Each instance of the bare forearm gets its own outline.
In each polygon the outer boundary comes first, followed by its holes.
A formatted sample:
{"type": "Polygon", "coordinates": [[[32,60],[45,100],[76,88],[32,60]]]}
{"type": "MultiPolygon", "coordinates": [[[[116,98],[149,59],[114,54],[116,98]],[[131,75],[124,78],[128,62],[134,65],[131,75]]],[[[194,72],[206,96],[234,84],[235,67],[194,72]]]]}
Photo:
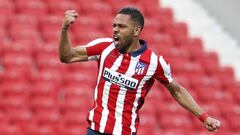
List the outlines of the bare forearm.
{"type": "Polygon", "coordinates": [[[62,62],[65,62],[72,57],[73,53],[73,52],[70,41],[69,42],[67,30],[63,28],[61,34],[59,46],[59,57],[62,62]]]}
{"type": "Polygon", "coordinates": [[[191,112],[196,116],[199,117],[203,112],[203,111],[193,98],[187,90],[179,85],[178,88],[178,90],[170,93],[172,94],[172,95],[176,100],[179,104],[191,112]]]}

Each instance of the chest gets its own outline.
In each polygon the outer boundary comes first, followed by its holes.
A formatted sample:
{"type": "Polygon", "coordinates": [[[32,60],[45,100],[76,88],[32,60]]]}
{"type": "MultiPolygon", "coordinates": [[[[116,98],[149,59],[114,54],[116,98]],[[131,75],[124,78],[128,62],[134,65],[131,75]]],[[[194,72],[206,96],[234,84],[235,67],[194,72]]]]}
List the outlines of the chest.
{"type": "Polygon", "coordinates": [[[134,57],[128,54],[120,54],[110,53],[103,62],[101,69],[102,69],[102,78],[107,81],[122,87],[124,87],[128,89],[136,89],[139,85],[139,84],[143,82],[142,80],[146,81],[152,78],[154,71],[155,70],[151,69],[152,64],[148,58],[141,55],[134,57]]]}

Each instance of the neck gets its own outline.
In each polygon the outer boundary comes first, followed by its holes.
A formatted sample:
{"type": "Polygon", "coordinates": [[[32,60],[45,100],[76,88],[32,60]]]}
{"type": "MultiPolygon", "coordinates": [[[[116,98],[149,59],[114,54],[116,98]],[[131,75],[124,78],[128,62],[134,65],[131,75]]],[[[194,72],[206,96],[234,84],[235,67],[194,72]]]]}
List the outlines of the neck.
{"type": "Polygon", "coordinates": [[[133,41],[129,47],[126,51],[126,53],[130,53],[138,50],[141,46],[138,38],[134,40],[133,41]]]}

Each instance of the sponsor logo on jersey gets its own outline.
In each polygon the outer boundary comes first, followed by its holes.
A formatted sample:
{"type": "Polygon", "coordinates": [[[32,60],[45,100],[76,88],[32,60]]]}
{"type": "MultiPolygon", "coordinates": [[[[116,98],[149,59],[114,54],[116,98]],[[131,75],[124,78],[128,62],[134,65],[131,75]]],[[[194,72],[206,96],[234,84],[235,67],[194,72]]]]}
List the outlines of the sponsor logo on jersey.
{"type": "Polygon", "coordinates": [[[136,64],[135,71],[139,76],[139,74],[143,74],[144,70],[145,70],[146,64],[143,63],[143,62],[139,62],[136,64]]]}
{"type": "Polygon", "coordinates": [[[103,78],[107,81],[117,85],[121,87],[123,87],[127,89],[135,89],[137,88],[138,80],[133,78],[117,72],[105,67],[104,70],[103,74],[103,78]]]}

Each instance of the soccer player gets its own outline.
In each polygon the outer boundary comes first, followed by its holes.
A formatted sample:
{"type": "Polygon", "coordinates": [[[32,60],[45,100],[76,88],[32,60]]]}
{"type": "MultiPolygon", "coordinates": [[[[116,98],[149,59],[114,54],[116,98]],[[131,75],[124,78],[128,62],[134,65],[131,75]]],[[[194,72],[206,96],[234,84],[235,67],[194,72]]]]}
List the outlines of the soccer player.
{"type": "Polygon", "coordinates": [[[76,21],[78,14],[75,10],[67,10],[65,13],[61,34],[59,46],[59,56],[62,63],[70,63],[94,60],[98,61],[98,74],[94,97],[94,106],[88,115],[89,127],[86,134],[89,135],[108,134],[121,135],[136,135],[139,122],[138,110],[142,107],[144,99],[154,82],[156,80],[164,85],[169,91],[173,97],[178,103],[189,111],[202,121],[206,128],[210,131],[216,131],[220,126],[220,121],[208,116],[200,107],[185,88],[180,85],[172,78],[169,64],[164,60],[163,56],[159,56],[149,49],[146,42],[138,38],[144,26],[144,18],[140,11],[131,7],[125,7],[118,12],[113,21],[113,33],[112,38],[101,38],[92,41],[86,45],[73,48],[68,37],[68,30],[72,23],[76,21]]]}

